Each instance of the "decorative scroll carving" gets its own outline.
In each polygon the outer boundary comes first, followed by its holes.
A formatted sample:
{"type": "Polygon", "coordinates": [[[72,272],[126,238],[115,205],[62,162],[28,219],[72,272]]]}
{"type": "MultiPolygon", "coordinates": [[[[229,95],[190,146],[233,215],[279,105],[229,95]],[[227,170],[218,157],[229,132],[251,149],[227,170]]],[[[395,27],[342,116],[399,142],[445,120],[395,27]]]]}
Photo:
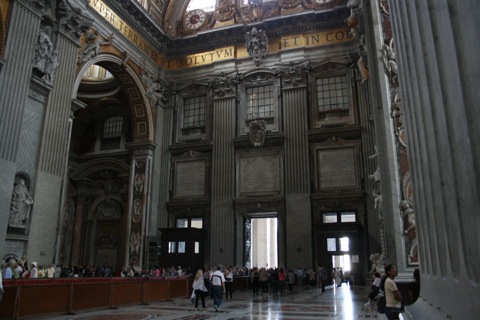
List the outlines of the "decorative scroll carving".
{"type": "Polygon", "coordinates": [[[61,30],[62,30],[75,40],[79,40],[81,35],[85,32],[91,28],[93,21],[81,8],[71,6],[68,1],[64,0],[59,0],[56,7],[55,11],[56,17],[59,22],[59,26],[61,30]]]}
{"type": "Polygon", "coordinates": [[[298,62],[293,62],[293,61],[286,64],[279,64],[275,71],[276,75],[282,78],[285,86],[290,86],[294,87],[306,84],[306,79],[305,74],[309,72],[311,69],[310,63],[308,61],[298,62]]]}
{"type": "Polygon", "coordinates": [[[246,42],[247,51],[254,61],[257,68],[262,63],[267,54],[268,50],[268,39],[264,30],[258,30],[254,27],[251,32],[247,32],[245,36],[246,42]]]}
{"type": "Polygon", "coordinates": [[[232,0],[222,0],[219,5],[217,9],[214,11],[213,15],[215,19],[216,20],[221,22],[226,21],[233,19],[236,13],[236,6],[230,1],[232,0]]]}
{"type": "Polygon", "coordinates": [[[264,145],[266,134],[266,125],[264,120],[254,120],[249,122],[249,136],[252,146],[257,147],[261,147],[264,145]]]}
{"type": "Polygon", "coordinates": [[[208,87],[212,88],[215,96],[222,97],[235,94],[235,87],[239,82],[239,75],[237,71],[233,71],[233,72],[225,74],[226,73],[222,72],[217,76],[213,79],[209,80],[208,87]]]}
{"type": "Polygon", "coordinates": [[[100,36],[96,30],[92,31],[94,32],[86,31],[86,40],[84,45],[81,49],[79,53],[79,59],[78,64],[81,64],[87,62],[92,59],[96,57],[100,52],[102,47],[107,46],[111,44],[113,39],[113,33],[105,40],[101,40],[100,36]]]}

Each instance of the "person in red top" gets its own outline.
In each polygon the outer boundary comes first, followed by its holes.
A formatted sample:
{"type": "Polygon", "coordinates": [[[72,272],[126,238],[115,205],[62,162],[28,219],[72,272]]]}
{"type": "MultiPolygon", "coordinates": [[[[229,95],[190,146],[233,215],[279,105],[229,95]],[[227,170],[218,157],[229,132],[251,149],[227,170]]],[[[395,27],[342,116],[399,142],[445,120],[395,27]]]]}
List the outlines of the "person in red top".
{"type": "Polygon", "coordinates": [[[279,295],[283,295],[283,292],[285,288],[286,282],[286,273],[284,267],[280,268],[278,272],[279,286],[279,295]]]}

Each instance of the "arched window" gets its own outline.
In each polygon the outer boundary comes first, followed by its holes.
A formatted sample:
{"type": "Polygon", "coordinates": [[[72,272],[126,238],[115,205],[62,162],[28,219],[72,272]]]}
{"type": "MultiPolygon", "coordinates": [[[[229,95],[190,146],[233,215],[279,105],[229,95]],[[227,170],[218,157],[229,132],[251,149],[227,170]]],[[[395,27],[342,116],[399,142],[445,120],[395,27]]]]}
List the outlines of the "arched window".
{"type": "Polygon", "coordinates": [[[210,12],[215,10],[216,4],[216,0],[191,0],[187,8],[187,12],[195,9],[199,9],[204,11],[206,12],[210,12]]]}

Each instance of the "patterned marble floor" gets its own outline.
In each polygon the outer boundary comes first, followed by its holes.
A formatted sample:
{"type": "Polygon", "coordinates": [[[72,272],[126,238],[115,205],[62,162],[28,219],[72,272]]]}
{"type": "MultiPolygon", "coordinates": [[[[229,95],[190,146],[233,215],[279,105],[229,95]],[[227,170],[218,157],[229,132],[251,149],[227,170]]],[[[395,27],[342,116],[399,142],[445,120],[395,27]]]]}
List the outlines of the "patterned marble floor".
{"type": "Polygon", "coordinates": [[[292,294],[286,294],[282,296],[271,295],[265,296],[260,295],[253,297],[250,291],[234,292],[233,300],[224,300],[218,312],[213,308],[213,301],[206,297],[207,311],[195,311],[194,305],[190,304],[189,298],[180,298],[143,305],[135,305],[125,306],[117,309],[97,310],[86,310],[74,315],[53,315],[30,318],[28,319],[68,320],[73,319],[80,320],[141,320],[148,319],[185,320],[219,319],[228,320],[306,320],[321,319],[342,320],[365,319],[387,319],[375,311],[364,307],[369,288],[365,287],[350,287],[345,284],[341,287],[327,287],[327,292],[322,295],[318,289],[304,288],[296,288],[292,294]]]}

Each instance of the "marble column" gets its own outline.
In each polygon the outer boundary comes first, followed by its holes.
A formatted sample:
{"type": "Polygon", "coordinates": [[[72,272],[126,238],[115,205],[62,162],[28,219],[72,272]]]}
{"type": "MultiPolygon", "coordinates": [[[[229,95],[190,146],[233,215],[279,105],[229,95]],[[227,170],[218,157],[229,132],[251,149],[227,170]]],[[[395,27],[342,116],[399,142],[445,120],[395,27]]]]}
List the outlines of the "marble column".
{"type": "Polygon", "coordinates": [[[478,1],[419,0],[414,2],[389,1],[393,24],[402,100],[406,116],[405,125],[409,133],[407,137],[409,154],[411,159],[416,205],[416,230],[419,238],[420,258],[420,297],[414,305],[407,307],[407,311],[415,319],[467,319],[480,312],[480,279],[479,220],[480,204],[479,190],[480,186],[480,148],[478,142],[480,138],[478,105],[480,101],[479,79],[480,69],[478,58],[480,51],[477,22],[480,11],[478,1]]]}

